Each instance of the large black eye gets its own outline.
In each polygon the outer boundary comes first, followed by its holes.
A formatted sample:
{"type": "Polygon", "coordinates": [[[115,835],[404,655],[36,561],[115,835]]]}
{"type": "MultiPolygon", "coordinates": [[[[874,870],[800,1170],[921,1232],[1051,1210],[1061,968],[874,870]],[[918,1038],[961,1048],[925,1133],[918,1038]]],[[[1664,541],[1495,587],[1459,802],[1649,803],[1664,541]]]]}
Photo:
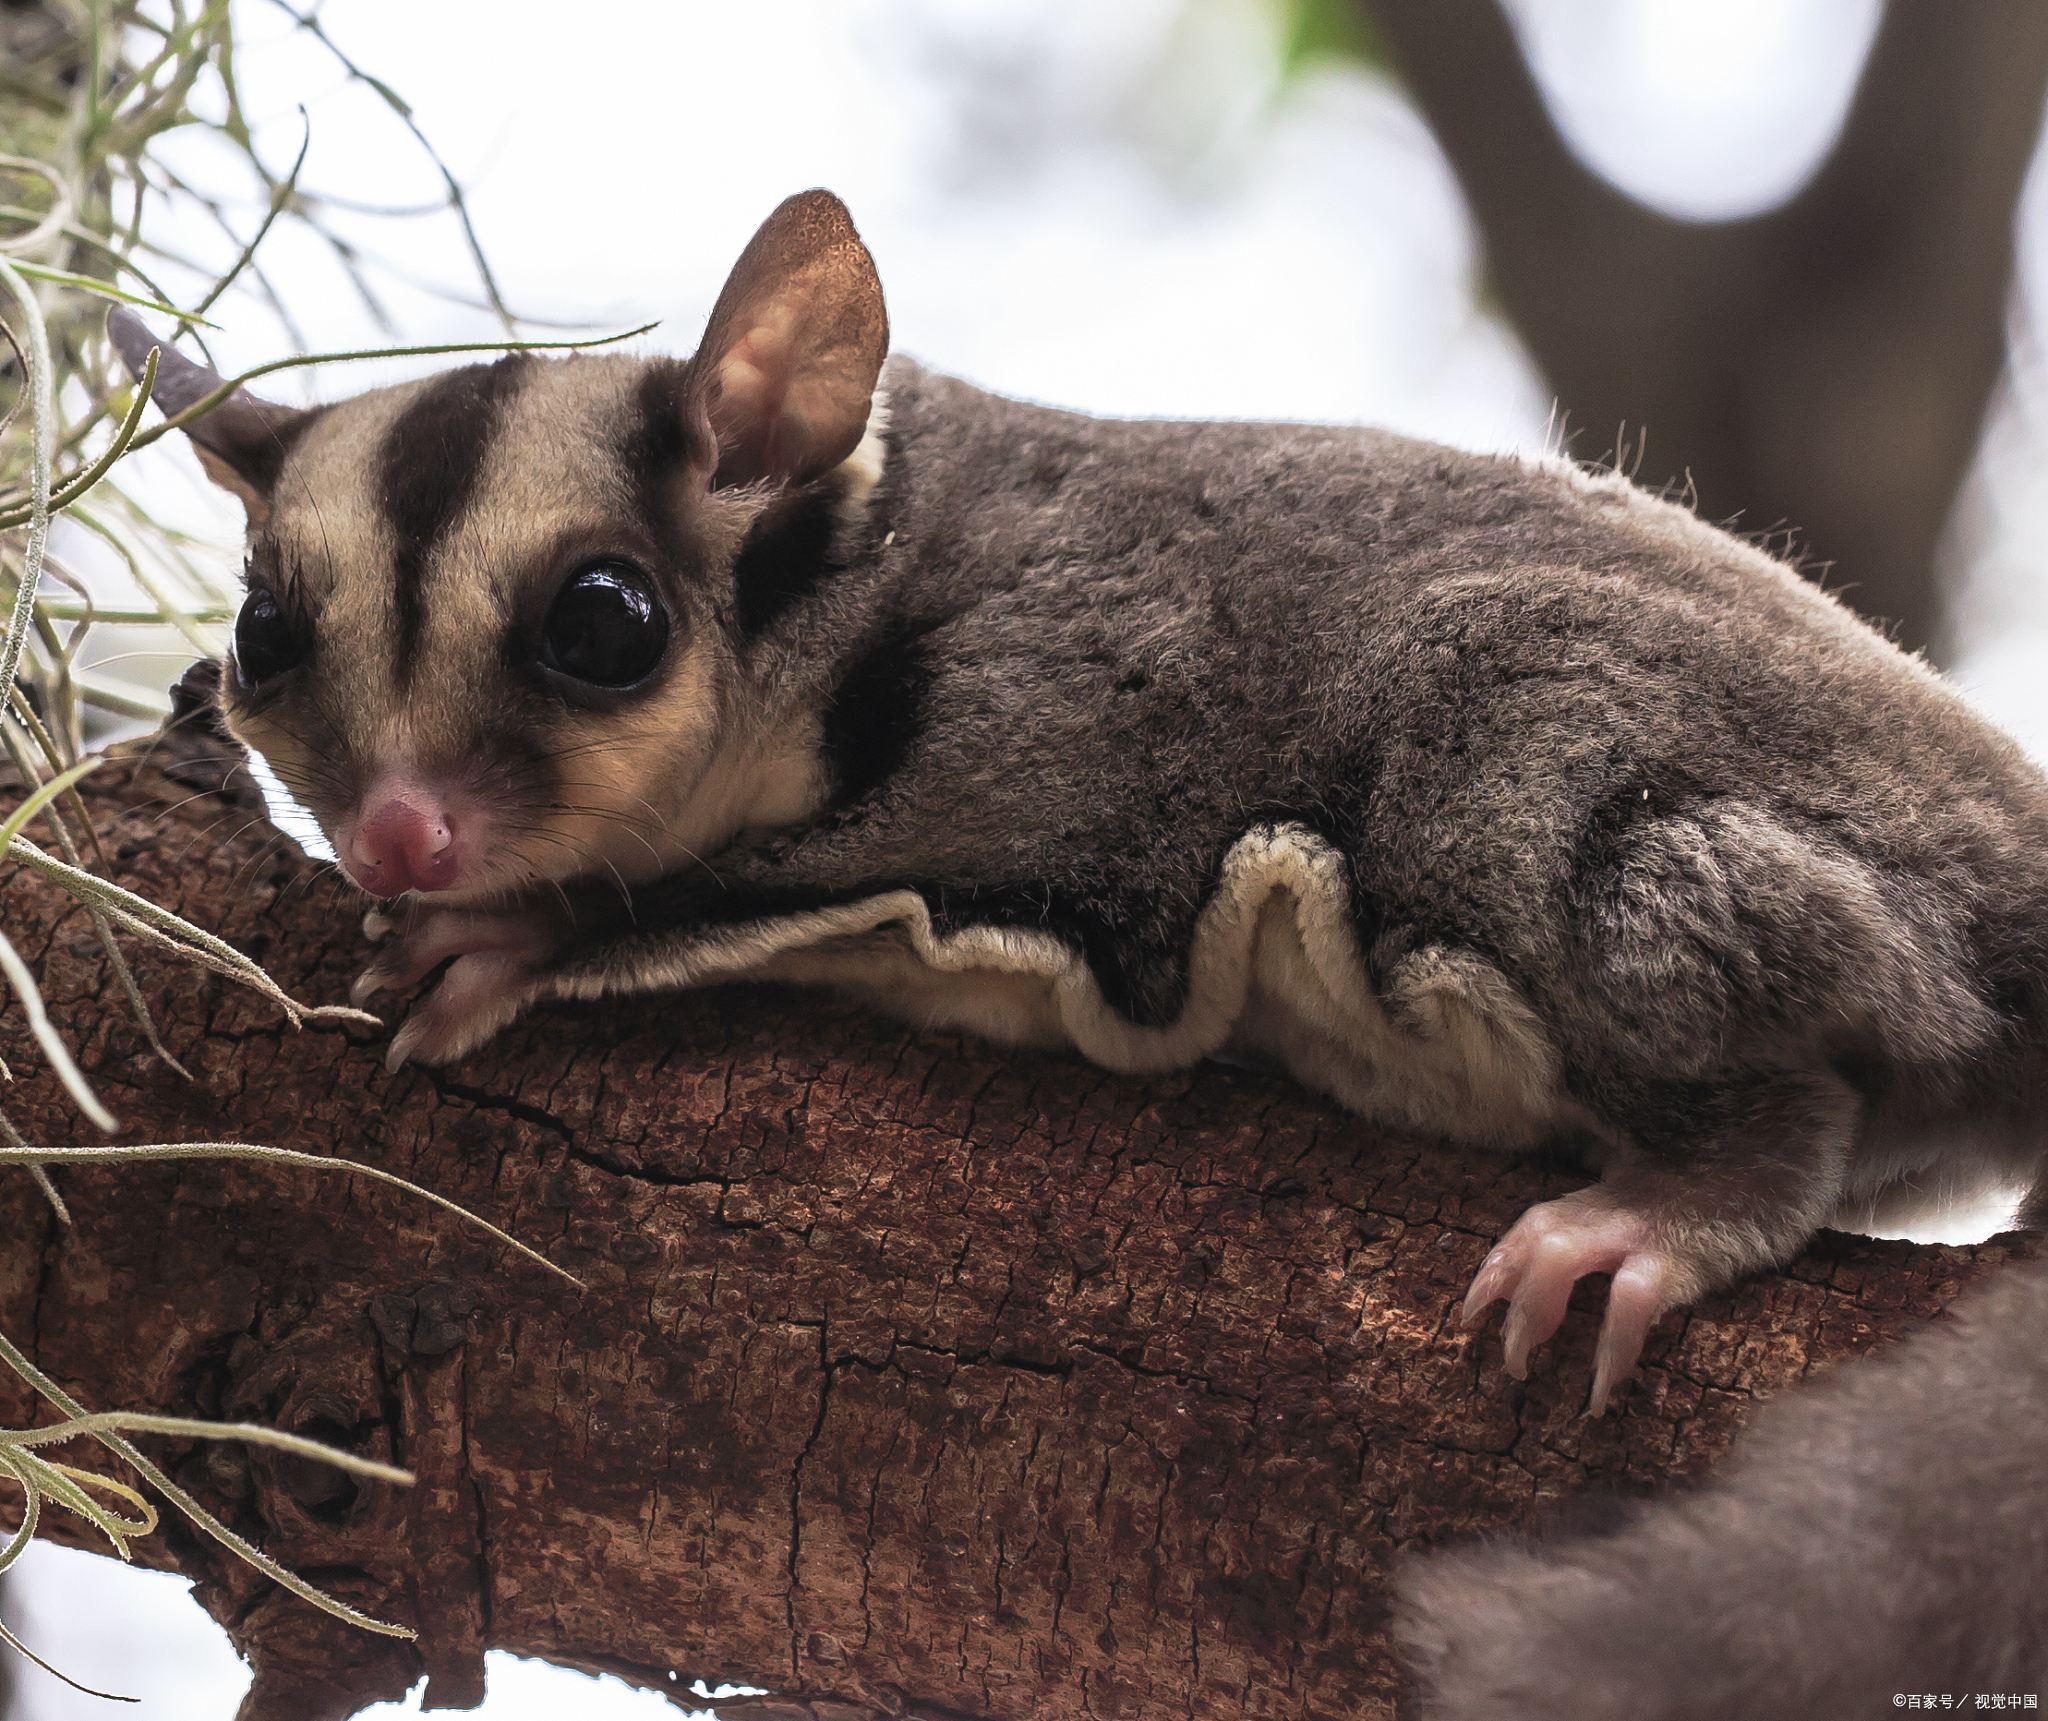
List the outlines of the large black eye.
{"type": "Polygon", "coordinates": [[[549,667],[583,682],[606,687],[628,687],[649,675],[661,660],[669,635],[669,617],[644,576],[625,564],[604,561],[575,573],[557,596],[546,620],[542,642],[542,656],[549,667]]]}
{"type": "Polygon", "coordinates": [[[237,618],[233,656],[242,685],[252,690],[295,666],[306,654],[306,641],[299,627],[287,616],[271,592],[259,588],[250,592],[237,618]]]}

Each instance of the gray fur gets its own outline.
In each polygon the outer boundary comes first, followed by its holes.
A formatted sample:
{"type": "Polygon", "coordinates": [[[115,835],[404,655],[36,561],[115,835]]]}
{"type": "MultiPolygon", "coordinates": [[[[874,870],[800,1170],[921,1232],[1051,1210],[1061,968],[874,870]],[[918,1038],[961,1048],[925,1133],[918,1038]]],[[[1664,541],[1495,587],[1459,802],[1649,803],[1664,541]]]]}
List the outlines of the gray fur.
{"type": "Polygon", "coordinates": [[[1606,1533],[1543,1543],[1506,1542],[1403,1562],[1393,1634],[1417,1683],[1417,1721],[1859,1721],[1891,1711],[1896,1694],[1948,1693],[1965,1710],[1979,1693],[2041,1693],[2048,1684],[2048,1281],[2048,1262],[2016,1267],[1895,1353],[1847,1366],[1763,1408],[1724,1468],[1696,1493],[1634,1510],[1606,1533]]]}
{"type": "MultiPolygon", "coordinates": [[[[722,483],[716,388],[731,331],[692,360],[529,360],[474,386],[409,384],[330,407],[302,428],[252,520],[252,575],[306,618],[308,663],[261,692],[225,677],[225,716],[333,830],[393,756],[496,836],[471,889],[401,906],[398,939],[363,984],[403,988],[458,957],[400,1030],[393,1056],[457,1057],[537,998],[669,987],[739,973],[847,981],[922,1015],[1137,1067],[1256,1050],[1367,1111],[1508,1146],[1568,1133],[1605,1181],[1525,1218],[1475,1284],[1475,1306],[1510,1293],[1509,1367],[1553,1329],[1573,1277],[1616,1272],[1596,1409],[1659,1313],[1920,1189],[2016,1183],[2043,1208],[2042,1065],[2048,1027],[2048,786],[1940,680],[1782,564],[1613,475],[1323,426],[1108,422],[999,398],[893,358],[857,452],[828,473],[722,483]],[[580,704],[534,669],[527,634],[578,555],[631,557],[659,582],[679,643],[646,689],[580,704]],[[391,485],[455,451],[463,481],[402,580],[391,485]],[[473,395],[491,418],[450,422],[473,395]]],[[[779,212],[734,278],[773,310],[779,275],[865,299],[815,326],[850,331],[824,373],[846,405],[847,352],[885,326],[866,257],[835,199],[799,200],[831,240],[814,267],[779,212]]]]}

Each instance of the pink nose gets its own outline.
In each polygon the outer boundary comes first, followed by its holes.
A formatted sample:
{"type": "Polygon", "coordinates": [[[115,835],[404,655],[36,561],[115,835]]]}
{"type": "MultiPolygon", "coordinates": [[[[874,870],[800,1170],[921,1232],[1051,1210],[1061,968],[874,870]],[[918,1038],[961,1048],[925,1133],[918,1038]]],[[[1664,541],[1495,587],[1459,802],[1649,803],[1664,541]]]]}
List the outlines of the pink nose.
{"type": "Polygon", "coordinates": [[[451,888],[459,871],[453,823],[433,796],[416,790],[402,789],[375,796],[349,843],[350,870],[359,885],[372,894],[392,898],[409,890],[430,891],[451,888]]]}

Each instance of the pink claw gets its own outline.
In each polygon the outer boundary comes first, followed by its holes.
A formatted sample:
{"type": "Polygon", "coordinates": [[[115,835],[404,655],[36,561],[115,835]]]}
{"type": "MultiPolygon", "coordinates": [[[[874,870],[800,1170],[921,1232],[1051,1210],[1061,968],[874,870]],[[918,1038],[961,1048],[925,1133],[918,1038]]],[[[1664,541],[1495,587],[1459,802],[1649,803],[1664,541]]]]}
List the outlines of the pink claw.
{"type": "Polygon", "coordinates": [[[505,956],[517,963],[543,957],[552,946],[555,931],[544,915],[454,910],[434,910],[394,924],[399,934],[352,986],[351,999],[358,1005],[379,992],[406,990],[452,956],[505,956]]]}
{"type": "Polygon", "coordinates": [[[1602,1272],[1612,1275],[1612,1288],[1598,1346],[1589,1415],[1603,1415],[1615,1386],[1634,1368],[1651,1324],[1679,1298],[1671,1294],[1678,1275],[1672,1256],[1656,1245],[1654,1229],[1646,1220],[1604,1197],[1598,1185],[1529,1209],[1486,1258],[1472,1284],[1462,1310],[1462,1325],[1472,1327],[1495,1300],[1507,1299],[1509,1307],[1502,1334],[1508,1373],[1526,1379],[1530,1351],[1550,1338],[1562,1323],[1573,1287],[1586,1274],[1602,1272]]]}
{"type": "Polygon", "coordinates": [[[455,960],[431,991],[417,1001],[390,1045],[386,1060],[394,1071],[408,1060],[442,1064],[478,1047],[540,996],[542,988],[535,970],[559,945],[563,925],[544,909],[506,912],[453,909],[416,911],[387,928],[395,932],[375,962],[358,978],[350,995],[359,1002],[379,992],[409,989],[450,958],[455,960]]]}

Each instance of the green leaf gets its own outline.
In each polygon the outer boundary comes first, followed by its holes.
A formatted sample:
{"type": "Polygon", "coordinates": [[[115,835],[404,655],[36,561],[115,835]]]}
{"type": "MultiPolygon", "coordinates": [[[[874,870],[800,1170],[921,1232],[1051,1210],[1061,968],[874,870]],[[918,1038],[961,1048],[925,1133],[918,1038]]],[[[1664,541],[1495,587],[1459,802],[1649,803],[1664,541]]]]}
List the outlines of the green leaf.
{"type": "Polygon", "coordinates": [[[171,315],[210,329],[217,329],[218,325],[199,317],[178,312],[176,307],[130,294],[99,279],[45,266],[16,261],[14,267],[24,275],[144,309],[171,315]]]}
{"type": "Polygon", "coordinates": [[[1294,80],[1315,66],[1336,62],[1383,71],[1391,71],[1391,62],[1381,38],[1366,16],[1362,0],[1275,0],[1281,15],[1281,75],[1284,82],[1294,80]]]}
{"type": "Polygon", "coordinates": [[[4,852],[21,830],[42,808],[72,785],[105,762],[104,757],[93,757],[82,762],[34,790],[0,827],[0,852],[4,852]]]}

